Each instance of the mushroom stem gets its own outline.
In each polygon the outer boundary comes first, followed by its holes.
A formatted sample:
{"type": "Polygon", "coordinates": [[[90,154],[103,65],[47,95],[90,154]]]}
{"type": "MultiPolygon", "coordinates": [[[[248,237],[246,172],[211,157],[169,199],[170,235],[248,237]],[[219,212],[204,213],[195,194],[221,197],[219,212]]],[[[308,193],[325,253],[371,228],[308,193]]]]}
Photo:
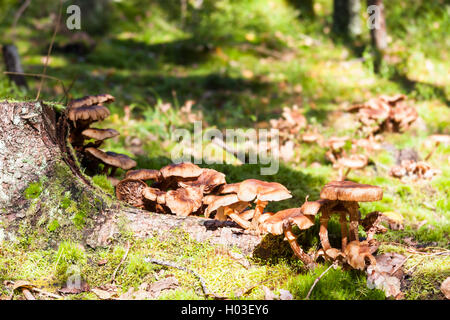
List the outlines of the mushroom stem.
{"type": "Polygon", "coordinates": [[[251,223],[240,217],[237,211],[230,208],[225,208],[224,210],[224,214],[228,216],[235,222],[240,226],[245,229],[249,229],[251,225],[251,223]]]}
{"type": "Polygon", "coordinates": [[[428,161],[429,159],[440,144],[440,143],[441,142],[437,141],[429,153],[425,158],[424,161],[428,161]]]}
{"type": "Polygon", "coordinates": [[[111,169],[110,176],[114,176],[115,173],[117,169],[117,167],[111,167],[111,169]]]}
{"type": "Polygon", "coordinates": [[[359,242],[358,230],[359,222],[358,203],[353,201],[344,201],[342,202],[347,209],[349,213],[350,218],[349,235],[349,240],[352,241],[357,241],[359,242]]]}
{"type": "Polygon", "coordinates": [[[329,242],[328,233],[327,229],[329,218],[329,214],[328,210],[322,210],[322,214],[320,218],[320,229],[319,234],[322,247],[325,253],[327,249],[331,249],[331,246],[329,242]]]}
{"type": "Polygon", "coordinates": [[[313,261],[311,257],[303,251],[296,241],[297,239],[293,232],[292,231],[292,226],[289,222],[285,222],[283,226],[285,236],[289,243],[296,256],[309,268],[310,268],[313,263],[313,261]]]}
{"type": "Polygon", "coordinates": [[[347,220],[346,216],[346,212],[341,212],[340,215],[341,233],[341,250],[344,251],[347,245],[348,239],[347,220]]]}
{"type": "Polygon", "coordinates": [[[264,201],[257,200],[255,208],[254,215],[252,220],[251,225],[253,229],[258,230],[259,228],[259,219],[263,212],[265,207],[267,206],[268,202],[264,201]]]}
{"type": "Polygon", "coordinates": [[[344,176],[341,176],[341,181],[345,181],[352,168],[347,168],[346,172],[342,175],[344,176]]]}

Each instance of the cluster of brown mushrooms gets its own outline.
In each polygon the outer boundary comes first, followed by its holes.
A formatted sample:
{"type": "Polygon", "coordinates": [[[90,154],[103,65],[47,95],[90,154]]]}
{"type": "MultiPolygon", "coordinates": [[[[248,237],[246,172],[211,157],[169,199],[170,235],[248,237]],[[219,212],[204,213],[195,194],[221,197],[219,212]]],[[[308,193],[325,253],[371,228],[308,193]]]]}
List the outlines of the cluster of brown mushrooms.
{"type": "Polygon", "coordinates": [[[393,96],[387,96],[383,95],[372,99],[362,104],[353,105],[346,110],[352,112],[357,112],[357,118],[361,125],[362,132],[367,136],[374,135],[385,131],[392,132],[403,132],[418,118],[418,114],[414,107],[406,105],[406,96],[402,94],[398,94],[393,96]]]}
{"type": "Polygon", "coordinates": [[[431,165],[424,161],[402,160],[400,165],[394,165],[390,170],[390,175],[396,178],[402,179],[403,181],[410,180],[431,179],[440,173],[440,170],[431,168],[431,165]]]}
{"type": "Polygon", "coordinates": [[[433,168],[427,161],[430,159],[437,147],[441,144],[450,145],[450,136],[442,134],[435,134],[428,137],[426,141],[428,144],[432,144],[432,148],[428,154],[423,161],[417,161],[409,159],[403,160],[398,164],[391,167],[389,174],[393,177],[398,178],[405,182],[409,180],[410,181],[423,180],[421,179],[429,180],[441,173],[441,170],[433,168]]]}
{"type": "Polygon", "coordinates": [[[358,235],[358,226],[361,221],[358,202],[377,201],[382,199],[383,192],[380,187],[355,183],[348,181],[333,181],[324,186],[320,194],[320,199],[315,201],[307,201],[299,208],[289,209],[278,212],[263,222],[263,230],[273,234],[284,234],[291,246],[296,256],[308,266],[314,265],[314,257],[307,254],[300,248],[292,231],[292,226],[296,225],[301,231],[314,225],[315,216],[320,214],[320,230],[319,234],[322,248],[317,254],[328,260],[346,263],[356,269],[365,269],[367,262],[374,264],[375,260],[372,254],[376,247],[372,234],[385,231],[378,227],[378,220],[369,221],[365,220],[365,228],[368,233],[367,240],[360,242],[358,235]],[[332,214],[338,214],[341,227],[341,250],[331,247],[328,237],[328,223],[332,214]]]}
{"type": "Polygon", "coordinates": [[[201,168],[194,164],[187,162],[176,164],[170,164],[158,170],[149,169],[131,170],[127,172],[125,178],[117,184],[116,189],[117,198],[126,202],[131,205],[153,211],[164,213],[170,213],[182,216],[195,215],[203,215],[208,218],[212,217],[222,221],[230,219],[245,229],[253,228],[258,231],[264,210],[269,201],[280,201],[291,197],[289,190],[279,183],[262,181],[254,179],[245,180],[239,183],[227,184],[224,174],[213,169],[201,168]]]}
{"type": "Polygon", "coordinates": [[[201,215],[222,221],[231,220],[237,223],[240,227],[259,233],[283,234],[297,257],[309,267],[314,266],[316,257],[310,256],[302,250],[293,231],[295,225],[302,231],[314,225],[316,215],[320,214],[320,238],[322,246],[321,254],[325,259],[342,261],[354,268],[364,269],[367,261],[375,263],[372,254],[373,234],[381,230],[375,227],[375,220],[365,220],[365,228],[368,233],[368,240],[360,242],[358,235],[360,217],[358,202],[381,200],[383,192],[379,187],[354,183],[349,181],[335,181],[328,184],[322,189],[319,201],[307,201],[299,208],[292,208],[273,213],[263,211],[270,201],[281,201],[292,197],[290,191],[282,184],[254,179],[248,179],[238,183],[227,184],[224,174],[212,169],[201,168],[191,163],[183,163],[167,165],[159,170],[145,169],[127,171],[125,178],[116,185],[116,197],[136,207],[158,212],[175,214],[180,216],[201,215]],[[341,250],[332,248],[328,239],[327,227],[331,214],[339,214],[342,234],[341,250]]]}
{"type": "Polygon", "coordinates": [[[91,124],[95,122],[102,121],[110,115],[109,109],[103,105],[114,101],[114,97],[108,94],[101,94],[99,95],[87,96],[70,101],[68,105],[68,119],[70,120],[69,127],[70,132],[69,137],[69,141],[76,152],[84,167],[94,172],[98,169],[100,163],[104,165],[103,173],[107,174],[110,168],[109,179],[114,185],[119,181],[113,177],[117,167],[127,171],[138,164],[133,160],[125,155],[112,152],[105,152],[99,149],[105,140],[118,136],[119,134],[115,129],[108,129],[90,128],[91,124]]]}
{"type": "Polygon", "coordinates": [[[270,122],[271,128],[280,130],[280,138],[285,141],[286,140],[290,140],[294,139],[297,134],[307,125],[307,121],[305,117],[302,113],[298,106],[294,105],[292,108],[284,107],[283,109],[282,116],[278,119],[271,119],[270,122]]]}

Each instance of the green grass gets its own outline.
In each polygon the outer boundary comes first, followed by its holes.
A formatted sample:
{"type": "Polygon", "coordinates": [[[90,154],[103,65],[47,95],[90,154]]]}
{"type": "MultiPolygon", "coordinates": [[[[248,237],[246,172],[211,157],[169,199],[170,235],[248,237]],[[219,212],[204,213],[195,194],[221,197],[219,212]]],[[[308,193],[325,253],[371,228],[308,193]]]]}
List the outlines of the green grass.
{"type": "MultiPolygon", "coordinates": [[[[311,125],[327,138],[334,135],[358,138],[354,117],[340,113],[345,106],[366,101],[381,94],[403,93],[420,114],[420,121],[403,134],[384,134],[384,143],[398,148],[414,148],[423,159],[431,149],[425,138],[432,133],[450,134],[449,87],[449,6],[442,1],[386,1],[387,29],[391,39],[387,53],[390,59],[384,63],[380,74],[374,74],[367,29],[355,42],[342,41],[330,34],[332,0],[315,0],[316,19],[308,20],[287,0],[205,1],[201,8],[190,7],[182,19],[179,6],[169,1],[154,1],[144,5],[137,0],[115,2],[110,14],[114,22],[93,36],[97,44],[92,51],[81,55],[54,50],[47,74],[62,79],[67,88],[76,77],[70,92],[70,98],[106,92],[116,96],[116,101],[110,105],[111,117],[95,126],[119,130],[121,135],[106,142],[102,149],[124,153],[136,159],[140,168],[160,168],[170,162],[171,153],[177,145],[171,138],[174,128],[194,129],[181,109],[189,99],[194,101],[193,109],[203,120],[203,129],[250,128],[267,126],[269,120],[280,116],[283,107],[298,104],[311,125]],[[131,137],[142,141],[139,152],[131,147],[131,137]],[[130,119],[125,118],[127,104],[130,110],[130,119]]],[[[283,288],[290,290],[297,299],[304,298],[316,276],[328,266],[322,265],[312,273],[308,273],[283,252],[275,259],[255,260],[255,266],[247,270],[226,257],[214,254],[214,248],[191,241],[181,234],[176,239],[134,241],[128,258],[116,277],[122,293],[145,282],[155,281],[157,272],[176,275],[182,287],[159,297],[166,299],[201,299],[196,280],[184,272],[147,264],[143,259],[147,256],[166,258],[193,268],[204,276],[212,291],[235,298],[238,291],[260,282],[276,290],[283,288]]],[[[440,145],[428,162],[443,172],[431,181],[405,183],[389,176],[388,170],[395,162],[395,156],[385,149],[368,154],[373,165],[349,174],[350,180],[382,186],[384,193],[383,201],[361,204],[362,216],[374,210],[398,212],[404,219],[404,229],[377,236],[380,241],[402,243],[409,237],[423,244],[449,248],[450,223],[448,194],[450,188],[449,147],[440,145]]],[[[311,200],[318,199],[321,186],[337,177],[337,172],[325,158],[325,149],[313,144],[297,143],[295,161],[280,164],[280,169],[275,176],[260,176],[260,165],[237,165],[233,163],[204,165],[224,172],[229,183],[251,178],[281,182],[292,192],[292,199],[268,205],[267,210],[274,211],[300,206],[309,194],[311,200]]],[[[0,279],[38,279],[54,269],[58,254],[56,249],[40,249],[31,237],[26,237],[17,244],[0,243],[5,254],[0,257],[0,279]]],[[[21,18],[14,41],[20,52],[25,71],[40,73],[52,30],[48,15],[57,7],[31,4],[28,13],[21,18]],[[36,30],[35,24],[44,24],[44,30],[36,30]]],[[[41,222],[53,234],[65,229],[61,219],[69,215],[72,224],[82,231],[92,208],[87,199],[72,200],[62,182],[50,190],[43,190],[41,182],[31,184],[24,192],[36,207],[41,195],[55,194],[54,218],[41,222]]],[[[383,299],[381,292],[367,290],[363,275],[338,269],[329,271],[313,291],[311,299],[383,299]]],[[[91,287],[106,283],[125,252],[125,246],[122,242],[108,249],[73,251],[75,264],[80,265],[91,287]],[[101,258],[108,258],[108,264],[101,268],[94,263],[101,258]]],[[[416,267],[406,294],[407,299],[439,298],[437,284],[448,272],[443,259],[434,258],[416,267]]],[[[39,81],[29,77],[30,91],[19,89],[0,77],[0,99],[34,100],[39,81]]],[[[64,103],[64,95],[58,82],[46,80],[41,99],[64,103]]],[[[315,226],[300,236],[300,243],[312,251],[318,244],[318,222],[315,226]]],[[[13,10],[12,2],[5,2],[0,30],[11,42],[9,26],[13,10]]],[[[92,177],[94,184],[114,198],[114,190],[103,174],[92,177]]],[[[339,243],[339,224],[333,219],[330,224],[330,241],[339,243]]],[[[246,298],[263,298],[262,289],[256,288],[246,298]]],[[[67,43],[68,37],[58,34],[56,46],[67,43]]],[[[91,294],[81,294],[73,298],[96,298],[91,294]]],[[[65,267],[60,267],[59,281],[65,281],[62,272],[65,267]]],[[[405,266],[418,261],[411,258],[405,266]]]]}

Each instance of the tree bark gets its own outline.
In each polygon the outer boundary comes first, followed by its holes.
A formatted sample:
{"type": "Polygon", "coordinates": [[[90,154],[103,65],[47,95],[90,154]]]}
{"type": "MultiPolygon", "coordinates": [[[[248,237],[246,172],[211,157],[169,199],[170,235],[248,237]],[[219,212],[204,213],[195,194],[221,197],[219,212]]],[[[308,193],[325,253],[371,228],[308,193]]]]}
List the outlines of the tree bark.
{"type": "Polygon", "coordinates": [[[374,70],[377,74],[380,71],[381,65],[384,59],[384,53],[387,46],[387,34],[385,18],[383,0],[367,0],[368,10],[369,8],[369,14],[375,15],[369,20],[370,24],[369,25],[373,50],[374,60],[374,70]]]}
{"type": "MultiPolygon", "coordinates": [[[[15,45],[3,45],[2,52],[6,71],[11,72],[20,73],[24,73],[17,48],[15,45]]],[[[8,74],[8,76],[17,86],[27,88],[28,90],[28,86],[25,77],[22,75],[8,74]]]]}
{"type": "Polygon", "coordinates": [[[313,18],[315,16],[314,7],[314,0],[291,0],[290,3],[294,6],[300,10],[301,17],[313,18]]]}
{"type": "Polygon", "coordinates": [[[376,50],[381,51],[385,50],[387,47],[387,35],[385,19],[383,0],[367,0],[368,8],[372,6],[376,6],[376,10],[379,11],[372,14],[378,14],[374,18],[379,21],[374,21],[375,23],[370,27],[370,31],[372,43],[373,46],[376,50]]]}
{"type": "Polygon", "coordinates": [[[333,32],[344,37],[354,37],[361,34],[361,24],[360,11],[361,7],[360,0],[334,0],[333,5],[333,32]]]}
{"type": "Polygon", "coordinates": [[[197,241],[230,247],[238,247],[244,254],[251,254],[258,249],[263,236],[243,229],[233,222],[194,217],[181,217],[173,215],[153,213],[135,208],[129,207],[114,199],[92,184],[90,178],[81,173],[72,150],[67,144],[68,129],[65,112],[59,114],[51,107],[41,102],[16,102],[12,103],[0,101],[0,242],[36,233],[42,246],[56,246],[60,240],[73,240],[94,248],[108,245],[119,237],[122,231],[132,232],[138,239],[156,235],[162,240],[176,230],[180,230],[188,234],[197,241]],[[75,224],[74,211],[84,213],[76,218],[84,223],[75,224]],[[67,207],[77,207],[70,212],[67,207]]]}

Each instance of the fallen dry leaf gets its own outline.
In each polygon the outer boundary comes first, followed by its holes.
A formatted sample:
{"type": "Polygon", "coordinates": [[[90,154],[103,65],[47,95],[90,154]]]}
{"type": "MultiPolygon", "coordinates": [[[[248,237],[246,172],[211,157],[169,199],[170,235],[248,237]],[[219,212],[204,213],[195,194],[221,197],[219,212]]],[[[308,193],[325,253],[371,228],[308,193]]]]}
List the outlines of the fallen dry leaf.
{"type": "Polygon", "coordinates": [[[100,299],[104,300],[108,300],[112,298],[115,294],[115,292],[110,292],[105,290],[97,289],[99,288],[95,288],[91,289],[91,292],[95,293],[100,299]]]}
{"type": "Polygon", "coordinates": [[[279,299],[282,300],[293,300],[293,296],[288,290],[280,289],[279,292],[280,292],[280,296],[279,299]]]}
{"type": "Polygon", "coordinates": [[[262,286],[262,290],[264,291],[264,300],[274,300],[278,299],[278,296],[271,291],[270,289],[265,286],[262,286]]]}
{"type": "Polygon", "coordinates": [[[387,297],[391,296],[397,299],[401,299],[403,295],[401,291],[401,285],[404,275],[402,264],[406,261],[406,257],[396,253],[386,253],[376,257],[376,265],[371,265],[366,269],[367,277],[367,287],[371,289],[377,288],[384,291],[387,297]]]}
{"type": "Polygon", "coordinates": [[[441,292],[445,295],[446,299],[449,299],[450,301],[450,277],[447,277],[441,285],[440,290],[441,288],[441,292]]]}

